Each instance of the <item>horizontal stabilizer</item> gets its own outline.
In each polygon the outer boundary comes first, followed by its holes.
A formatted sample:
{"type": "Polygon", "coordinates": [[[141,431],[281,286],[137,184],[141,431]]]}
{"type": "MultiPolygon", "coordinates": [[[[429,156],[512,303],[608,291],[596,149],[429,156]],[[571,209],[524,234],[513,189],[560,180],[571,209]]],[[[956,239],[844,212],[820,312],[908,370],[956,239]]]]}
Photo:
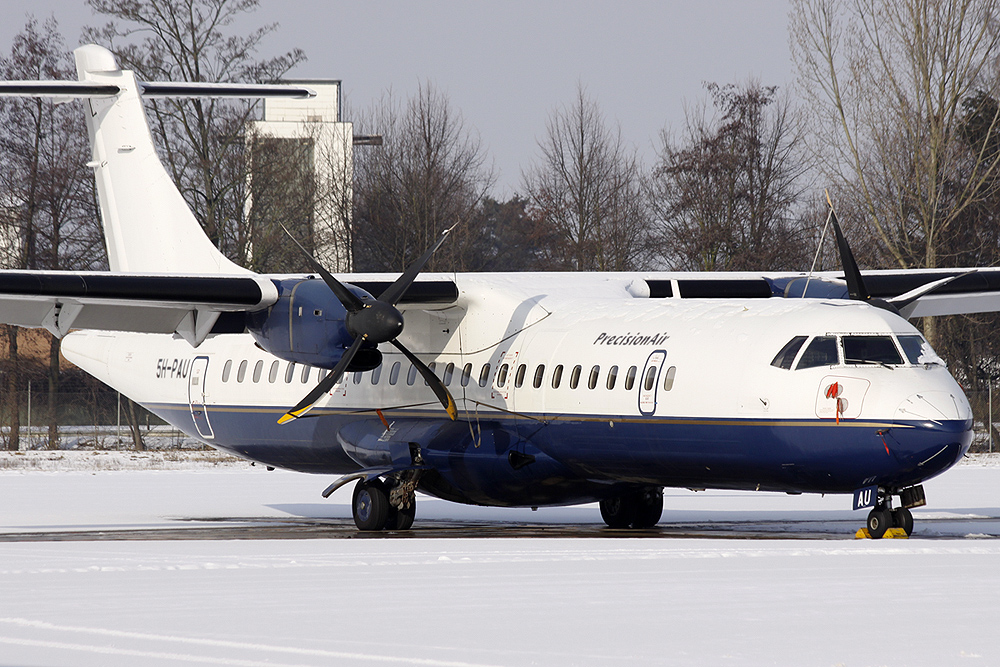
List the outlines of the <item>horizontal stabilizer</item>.
{"type": "MultiPolygon", "coordinates": [[[[276,84],[245,84],[170,82],[138,82],[141,97],[195,98],[200,97],[223,98],[251,98],[276,97],[296,99],[307,99],[315,97],[315,92],[308,87],[276,84]]],[[[87,81],[54,81],[0,81],[0,96],[23,97],[89,98],[105,98],[117,96],[122,90],[119,86],[111,84],[100,84],[87,81]]]]}
{"type": "Polygon", "coordinates": [[[174,82],[156,83],[139,81],[142,97],[153,97],[191,98],[198,97],[233,98],[278,97],[297,99],[307,99],[315,97],[316,93],[312,89],[301,86],[260,84],[193,83],[189,82],[174,82]]]}
{"type": "Polygon", "coordinates": [[[51,97],[70,98],[113,97],[122,91],[118,86],[111,84],[100,84],[88,81],[53,81],[0,81],[0,96],[17,97],[51,97]]]}

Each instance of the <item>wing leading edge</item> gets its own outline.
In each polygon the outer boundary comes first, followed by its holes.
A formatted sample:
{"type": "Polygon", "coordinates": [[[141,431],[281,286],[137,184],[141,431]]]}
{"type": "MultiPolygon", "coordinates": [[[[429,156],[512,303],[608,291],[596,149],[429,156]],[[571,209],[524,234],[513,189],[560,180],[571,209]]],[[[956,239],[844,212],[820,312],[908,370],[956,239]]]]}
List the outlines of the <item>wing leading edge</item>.
{"type": "Polygon", "coordinates": [[[147,275],[95,272],[0,271],[0,319],[4,323],[33,328],[47,328],[54,336],[62,337],[72,328],[150,333],[176,333],[195,346],[199,345],[212,330],[222,313],[256,311],[267,307],[277,301],[277,290],[271,280],[261,276],[189,276],[147,275]]]}

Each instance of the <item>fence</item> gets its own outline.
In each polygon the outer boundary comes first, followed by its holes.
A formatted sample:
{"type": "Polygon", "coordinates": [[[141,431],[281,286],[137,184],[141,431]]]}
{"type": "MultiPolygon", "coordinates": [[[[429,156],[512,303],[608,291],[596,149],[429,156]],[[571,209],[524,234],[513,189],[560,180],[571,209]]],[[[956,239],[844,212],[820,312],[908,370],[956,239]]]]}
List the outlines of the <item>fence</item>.
{"type": "MultiPolygon", "coordinates": [[[[56,393],[52,402],[47,391],[26,391],[3,394],[0,402],[0,448],[11,449],[12,411],[17,407],[19,416],[18,449],[23,450],[44,448],[129,449],[134,448],[129,419],[129,407],[127,398],[111,390],[96,388],[82,391],[56,393]],[[55,442],[50,441],[50,426],[55,423],[55,442]]],[[[139,431],[145,447],[149,449],[181,449],[204,448],[203,444],[185,435],[137,404],[135,410],[139,431]]]]}

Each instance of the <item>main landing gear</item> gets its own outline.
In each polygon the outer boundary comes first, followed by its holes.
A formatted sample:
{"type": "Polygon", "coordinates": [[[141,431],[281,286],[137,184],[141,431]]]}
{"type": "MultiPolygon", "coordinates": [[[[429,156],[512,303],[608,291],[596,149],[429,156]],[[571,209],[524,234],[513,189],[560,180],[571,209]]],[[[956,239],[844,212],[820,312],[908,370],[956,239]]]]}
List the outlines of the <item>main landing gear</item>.
{"type": "Polygon", "coordinates": [[[656,525],[661,518],[663,506],[663,493],[661,488],[651,487],[644,489],[626,492],[600,501],[600,508],[602,517],[607,525],[612,528],[632,528],[639,529],[650,528],[656,525]]]}
{"type": "Polygon", "coordinates": [[[360,480],[354,490],[352,506],[353,518],[358,529],[362,531],[372,531],[387,530],[396,531],[409,530],[412,526],[415,516],[415,480],[404,479],[383,481],[378,478],[370,481],[360,480]]]}

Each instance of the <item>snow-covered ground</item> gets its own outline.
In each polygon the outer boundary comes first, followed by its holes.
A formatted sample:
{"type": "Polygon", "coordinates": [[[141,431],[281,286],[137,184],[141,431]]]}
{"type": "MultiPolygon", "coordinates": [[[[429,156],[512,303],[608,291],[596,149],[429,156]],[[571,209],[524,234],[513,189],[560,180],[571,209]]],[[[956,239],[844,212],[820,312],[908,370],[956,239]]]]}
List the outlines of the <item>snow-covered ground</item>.
{"type": "MultiPolygon", "coordinates": [[[[915,511],[918,532],[909,540],[852,540],[865,515],[850,512],[850,498],[667,490],[663,524],[729,522],[789,524],[788,539],[662,539],[608,538],[490,539],[335,539],[0,542],[0,665],[319,665],[344,664],[489,665],[1000,665],[1000,639],[995,618],[1000,602],[1000,540],[989,538],[1000,534],[1000,464],[981,456],[926,484],[928,506],[915,511]],[[830,524],[844,539],[803,539],[802,526],[830,524]]],[[[11,533],[171,528],[257,520],[296,517],[350,518],[348,488],[326,501],[318,495],[329,479],[197,458],[179,470],[159,470],[156,459],[120,452],[98,464],[84,451],[59,458],[38,452],[35,465],[0,471],[0,540],[11,533]]],[[[417,520],[599,524],[597,507],[509,510],[464,507],[420,497],[417,520]]]]}

